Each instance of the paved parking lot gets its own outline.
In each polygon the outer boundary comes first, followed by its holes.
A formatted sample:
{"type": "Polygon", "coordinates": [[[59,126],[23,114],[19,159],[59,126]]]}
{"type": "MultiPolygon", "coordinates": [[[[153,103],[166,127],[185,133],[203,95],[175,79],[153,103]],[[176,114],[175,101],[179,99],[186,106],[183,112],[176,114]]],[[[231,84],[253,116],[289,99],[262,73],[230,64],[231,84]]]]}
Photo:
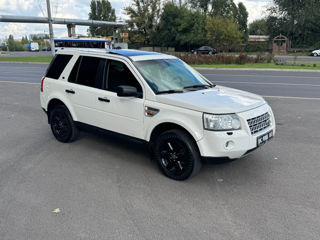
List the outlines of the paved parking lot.
{"type": "Polygon", "coordinates": [[[302,73],[217,71],[203,72],[211,79],[217,81],[226,81],[225,85],[238,87],[267,95],[281,96],[267,98],[275,113],[277,124],[277,135],[272,141],[251,155],[239,160],[223,164],[210,164],[204,165],[199,175],[185,182],[178,182],[168,179],[161,174],[154,163],[150,161],[146,146],[138,142],[128,140],[119,136],[97,132],[83,132],[78,141],[68,144],[59,143],[53,137],[39,104],[39,81],[46,66],[40,65],[0,64],[0,72],[12,68],[11,74],[17,77],[5,79],[5,75],[0,75],[0,240],[41,239],[243,239],[247,240],[268,239],[319,239],[320,233],[320,150],[319,146],[320,138],[319,120],[320,116],[320,97],[313,89],[318,89],[320,78],[318,73],[302,73]],[[282,87],[280,92],[274,92],[279,85],[256,84],[260,82],[281,82],[289,84],[288,88],[282,87]],[[313,99],[308,99],[308,88],[311,92],[313,99]],[[60,213],[52,213],[55,208],[60,208],[60,213]],[[306,88],[301,95],[299,89],[306,88]]]}

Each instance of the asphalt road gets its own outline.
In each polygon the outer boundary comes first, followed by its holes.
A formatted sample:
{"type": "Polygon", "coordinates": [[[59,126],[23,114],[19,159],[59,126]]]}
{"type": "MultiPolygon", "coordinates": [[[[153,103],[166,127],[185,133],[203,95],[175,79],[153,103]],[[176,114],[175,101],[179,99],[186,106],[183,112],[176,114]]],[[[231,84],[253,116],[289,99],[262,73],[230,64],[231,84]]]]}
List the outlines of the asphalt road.
{"type": "MultiPolygon", "coordinates": [[[[320,98],[320,72],[287,72],[277,71],[258,71],[228,70],[230,71],[222,70],[200,70],[201,73],[213,82],[219,85],[223,85],[240,89],[266,96],[304,97],[309,98],[320,98]]],[[[0,63],[0,81],[15,81],[31,83],[39,83],[47,68],[47,64],[0,63]]]]}
{"type": "MultiPolygon", "coordinates": [[[[51,52],[50,51],[28,52],[23,51],[19,52],[3,52],[3,54],[0,54],[0,57],[12,56],[12,57],[39,56],[51,56],[51,52]]],[[[320,62],[320,57],[306,56],[297,56],[296,61],[299,62],[320,62]]],[[[281,59],[284,61],[292,62],[295,61],[295,57],[294,56],[280,55],[276,55],[275,58],[281,59]]],[[[255,55],[249,55],[255,57],[257,56],[255,55]]]]}
{"type": "Polygon", "coordinates": [[[18,57],[35,56],[52,56],[52,55],[51,51],[46,51],[32,52],[22,51],[19,51],[15,52],[2,52],[2,54],[0,54],[0,57],[8,57],[6,56],[14,57],[18,57]]]}
{"type": "MultiPolygon", "coordinates": [[[[309,97],[306,90],[301,99],[295,96],[301,86],[283,88],[292,98],[274,97],[266,98],[274,110],[277,122],[277,134],[273,140],[249,156],[229,163],[204,165],[198,176],[184,182],[177,182],[164,177],[150,159],[145,145],[111,134],[104,134],[97,132],[82,132],[79,140],[70,144],[63,144],[56,141],[51,133],[44,114],[39,105],[39,81],[45,69],[44,65],[24,64],[0,64],[0,236],[0,240],[41,239],[176,239],[235,239],[254,240],[263,239],[318,240],[320,235],[320,190],[320,166],[319,155],[320,129],[318,128],[320,116],[320,99],[304,99],[309,97]],[[57,208],[61,209],[59,213],[51,212],[57,208]],[[10,68],[12,78],[6,78],[10,73],[10,68]],[[9,72],[3,75],[4,69],[9,72]]],[[[262,74],[268,82],[306,83],[317,85],[316,73],[293,73],[241,71],[212,71],[208,73],[216,81],[236,81],[234,75],[254,75],[253,77],[241,76],[242,81],[263,81],[262,74]],[[298,78],[283,77],[289,74],[298,78]],[[278,77],[267,77],[273,74],[278,77]]],[[[254,91],[262,91],[264,95],[271,95],[272,89],[257,84],[251,89],[249,84],[239,84],[244,88],[254,91]]]]}
{"type": "Polygon", "coordinates": [[[320,98],[320,72],[298,72],[276,71],[238,71],[232,70],[228,71],[222,70],[200,70],[199,72],[216,84],[236,88],[266,96],[298,97],[313,98],[320,98]]]}

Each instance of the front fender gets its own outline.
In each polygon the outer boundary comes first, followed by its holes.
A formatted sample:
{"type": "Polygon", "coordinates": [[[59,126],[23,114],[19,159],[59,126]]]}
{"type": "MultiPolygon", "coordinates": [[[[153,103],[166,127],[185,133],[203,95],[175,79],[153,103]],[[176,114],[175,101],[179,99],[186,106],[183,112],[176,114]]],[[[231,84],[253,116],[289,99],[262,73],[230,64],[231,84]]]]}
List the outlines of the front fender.
{"type": "MultiPolygon", "coordinates": [[[[161,108],[158,114],[152,117],[145,116],[145,126],[147,130],[145,134],[145,140],[150,141],[151,135],[154,129],[159,125],[165,123],[170,123],[178,125],[183,128],[191,134],[195,141],[200,141],[203,137],[203,132],[202,113],[196,111],[185,109],[180,108],[172,106],[166,106],[166,108],[161,108]]],[[[158,108],[155,106],[149,106],[152,107],[158,108]]]]}

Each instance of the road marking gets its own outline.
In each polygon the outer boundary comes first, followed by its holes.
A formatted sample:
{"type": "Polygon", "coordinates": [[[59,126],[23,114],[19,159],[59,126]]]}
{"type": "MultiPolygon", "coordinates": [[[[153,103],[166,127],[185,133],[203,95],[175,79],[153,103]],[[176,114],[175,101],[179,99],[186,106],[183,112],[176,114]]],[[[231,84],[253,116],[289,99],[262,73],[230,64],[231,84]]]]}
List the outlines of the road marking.
{"type": "MultiPolygon", "coordinates": [[[[284,99],[289,99],[306,100],[320,100],[320,98],[313,98],[301,97],[285,96],[268,96],[264,95],[266,96],[262,96],[266,98],[284,99]]],[[[19,84],[36,85],[40,85],[40,83],[21,82],[11,81],[0,81],[0,83],[8,83],[19,84]]]]}
{"type": "Polygon", "coordinates": [[[207,76],[224,76],[239,77],[243,76],[244,77],[263,77],[280,78],[296,78],[303,79],[307,78],[314,79],[320,79],[320,77],[312,76],[293,76],[285,75],[281,76],[275,75],[267,75],[253,74],[243,75],[239,74],[237,75],[221,74],[207,74],[203,73],[202,75],[207,76]]]}
{"type": "Polygon", "coordinates": [[[248,82],[232,81],[218,81],[210,80],[214,83],[232,83],[247,84],[264,85],[274,85],[291,86],[307,86],[316,87],[320,87],[320,84],[308,84],[292,83],[269,83],[253,82],[248,82]]]}
{"type": "Polygon", "coordinates": [[[289,99],[304,100],[320,100],[320,98],[313,98],[301,97],[285,96],[263,96],[264,98],[268,98],[283,99],[289,99]]]}
{"type": "Polygon", "coordinates": [[[40,85],[40,83],[34,83],[28,82],[24,82],[10,81],[0,81],[0,83],[6,83],[21,84],[25,84],[36,85],[40,85]]]}

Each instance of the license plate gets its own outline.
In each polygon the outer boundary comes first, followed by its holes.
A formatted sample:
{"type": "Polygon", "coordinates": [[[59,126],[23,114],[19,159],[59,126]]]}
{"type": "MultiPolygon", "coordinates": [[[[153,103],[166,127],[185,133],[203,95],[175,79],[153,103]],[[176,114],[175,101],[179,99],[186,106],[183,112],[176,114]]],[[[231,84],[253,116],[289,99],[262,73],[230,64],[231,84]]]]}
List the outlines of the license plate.
{"type": "Polygon", "coordinates": [[[258,147],[262,145],[272,138],[273,136],[273,131],[268,131],[270,132],[266,133],[265,134],[258,137],[257,138],[257,145],[258,147]]]}

